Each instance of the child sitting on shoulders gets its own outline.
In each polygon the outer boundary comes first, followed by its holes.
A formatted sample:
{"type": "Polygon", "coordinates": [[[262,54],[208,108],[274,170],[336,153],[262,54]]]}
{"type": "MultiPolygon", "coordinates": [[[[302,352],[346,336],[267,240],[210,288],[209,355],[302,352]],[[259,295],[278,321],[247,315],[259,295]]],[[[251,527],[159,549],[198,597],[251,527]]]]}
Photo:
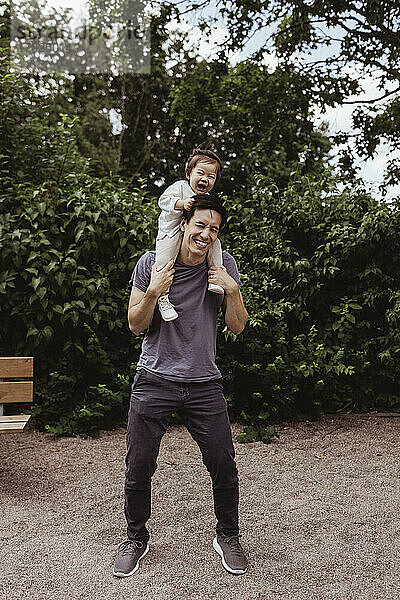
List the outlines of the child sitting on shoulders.
{"type": "MultiPolygon", "coordinates": [[[[192,197],[198,194],[207,194],[212,190],[222,173],[222,165],[218,156],[211,150],[195,148],[192,152],[187,161],[185,168],[186,179],[178,180],[166,189],[159,199],[158,204],[161,209],[161,213],[158,220],[158,232],[156,242],[156,269],[160,270],[171,260],[175,261],[179,253],[182,239],[180,224],[183,210],[191,210],[194,201],[192,197]]],[[[158,298],[158,305],[162,317],[166,322],[176,319],[178,315],[169,299],[168,292],[158,298]]],[[[207,258],[209,266],[223,267],[221,242],[217,238],[208,252],[207,258]]],[[[223,287],[214,284],[208,283],[208,291],[224,295],[223,287]]]]}

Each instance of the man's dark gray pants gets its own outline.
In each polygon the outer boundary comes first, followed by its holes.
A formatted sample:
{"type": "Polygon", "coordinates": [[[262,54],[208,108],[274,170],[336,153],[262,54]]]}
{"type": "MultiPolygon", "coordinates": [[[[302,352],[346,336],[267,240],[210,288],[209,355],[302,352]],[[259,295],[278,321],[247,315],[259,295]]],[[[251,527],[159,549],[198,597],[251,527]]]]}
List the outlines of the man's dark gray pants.
{"type": "Polygon", "coordinates": [[[201,450],[203,461],[211,476],[213,488],[214,508],[217,520],[216,532],[234,536],[239,533],[238,522],[238,479],[231,430],[221,380],[216,380],[198,383],[183,383],[170,381],[142,369],[136,373],[132,389],[127,431],[127,445],[125,491],[125,511],[128,538],[148,542],[149,534],[145,526],[151,511],[151,479],[157,467],[156,462],[162,437],[166,431],[171,413],[179,411],[185,419],[185,425],[201,450]]]}

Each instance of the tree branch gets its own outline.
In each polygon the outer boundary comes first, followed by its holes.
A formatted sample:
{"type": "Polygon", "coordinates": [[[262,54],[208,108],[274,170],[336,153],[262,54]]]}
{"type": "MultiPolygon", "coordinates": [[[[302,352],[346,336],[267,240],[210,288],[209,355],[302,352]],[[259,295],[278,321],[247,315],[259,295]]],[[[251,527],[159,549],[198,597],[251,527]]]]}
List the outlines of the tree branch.
{"type": "Polygon", "coordinates": [[[352,105],[357,104],[372,104],[388,97],[391,95],[396,93],[400,91],[400,86],[394,90],[391,91],[386,93],[385,94],[378,98],[367,100],[344,101],[342,101],[342,104],[352,105]]]}
{"type": "Polygon", "coordinates": [[[180,15],[184,15],[204,7],[205,5],[209,4],[209,0],[205,0],[199,4],[193,3],[187,10],[180,12],[180,15]]]}
{"type": "Polygon", "coordinates": [[[116,165],[116,173],[119,173],[121,163],[122,151],[122,145],[124,134],[124,129],[125,107],[125,100],[126,86],[125,75],[121,74],[122,81],[121,90],[121,115],[122,129],[119,136],[118,145],[118,151],[116,165]]]}
{"type": "Polygon", "coordinates": [[[380,42],[387,43],[387,37],[398,46],[400,45],[400,35],[383,26],[380,28],[385,30],[380,32],[378,29],[373,29],[369,24],[362,21],[350,15],[347,20],[352,20],[356,22],[360,27],[364,28],[364,32],[360,29],[353,29],[347,25],[342,20],[338,20],[338,26],[342,27],[346,31],[351,35],[363,37],[367,39],[374,37],[380,41],[380,42]]]}
{"type": "Polygon", "coordinates": [[[400,71],[391,67],[388,67],[377,60],[375,59],[368,59],[365,64],[368,65],[372,65],[377,67],[382,70],[388,74],[392,75],[396,79],[400,80],[400,71]]]}

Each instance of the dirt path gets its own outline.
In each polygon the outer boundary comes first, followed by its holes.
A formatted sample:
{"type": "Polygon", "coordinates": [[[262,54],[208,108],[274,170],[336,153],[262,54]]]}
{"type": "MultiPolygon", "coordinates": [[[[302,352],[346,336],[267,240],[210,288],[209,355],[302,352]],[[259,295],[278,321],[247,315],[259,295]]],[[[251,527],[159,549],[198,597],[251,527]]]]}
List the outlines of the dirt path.
{"type": "MultiPolygon", "coordinates": [[[[0,563],[0,600],[270,600],[397,600],[400,596],[400,446],[399,442],[400,418],[369,415],[350,415],[338,417],[327,417],[322,421],[279,425],[280,438],[269,445],[258,443],[236,445],[241,488],[241,511],[242,543],[248,554],[250,566],[247,575],[236,577],[226,573],[211,545],[214,526],[210,482],[197,448],[184,428],[171,428],[164,439],[154,480],[150,551],[133,577],[122,580],[112,577],[111,568],[118,543],[126,536],[123,514],[124,431],[103,432],[98,439],[58,438],[35,431],[0,436],[0,537],[2,557],[0,563]]],[[[234,435],[240,432],[240,426],[233,425],[234,435]]]]}

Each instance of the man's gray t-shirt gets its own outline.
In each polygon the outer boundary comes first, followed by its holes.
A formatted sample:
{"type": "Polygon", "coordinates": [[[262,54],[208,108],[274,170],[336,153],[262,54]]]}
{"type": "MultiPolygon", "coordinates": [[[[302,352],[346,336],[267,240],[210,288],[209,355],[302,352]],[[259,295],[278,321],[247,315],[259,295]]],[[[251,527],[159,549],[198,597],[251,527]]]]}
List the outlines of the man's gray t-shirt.
{"type": "MultiPolygon", "coordinates": [[[[193,266],[184,265],[176,260],[174,278],[169,293],[169,297],[179,316],[175,321],[166,322],[162,320],[157,304],[152,322],[144,338],[141,355],[137,366],[169,380],[192,382],[200,382],[222,378],[215,362],[216,352],[216,330],[217,314],[225,296],[207,291],[209,267],[206,260],[199,265],[193,266]]],[[[150,281],[152,267],[155,262],[155,251],[145,253],[140,259],[133,272],[130,283],[142,291],[146,291],[150,281]]],[[[236,262],[230,254],[223,251],[223,264],[230,276],[240,285],[240,280],[236,262]]]]}

